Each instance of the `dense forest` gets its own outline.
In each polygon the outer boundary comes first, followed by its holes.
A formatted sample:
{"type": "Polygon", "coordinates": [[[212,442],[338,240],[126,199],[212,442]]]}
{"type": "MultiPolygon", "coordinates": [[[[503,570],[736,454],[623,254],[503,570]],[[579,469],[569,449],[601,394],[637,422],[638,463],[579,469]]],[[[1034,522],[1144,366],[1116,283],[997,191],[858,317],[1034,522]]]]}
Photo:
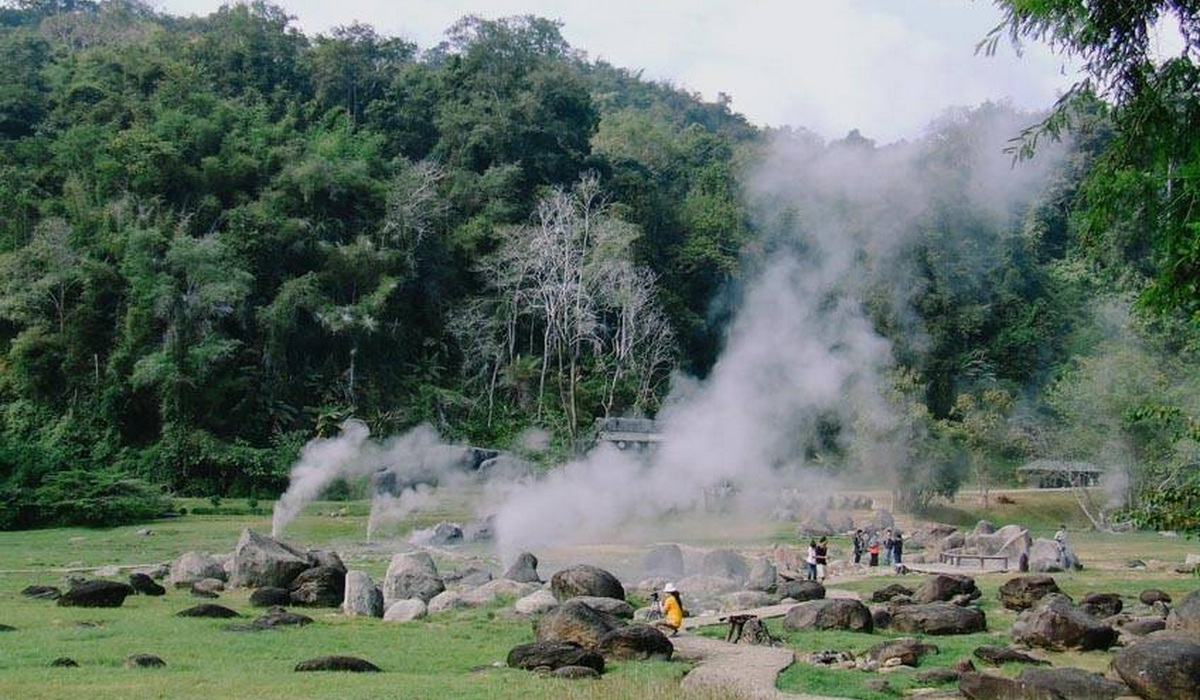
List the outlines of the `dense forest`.
{"type": "MultiPolygon", "coordinates": [[[[849,153],[869,164],[902,157],[928,191],[885,261],[907,273],[903,292],[868,274],[854,297],[892,352],[886,392],[908,437],[896,484],[915,508],[970,483],[1003,483],[1018,464],[1038,458],[1089,461],[1121,471],[1138,523],[1196,529],[1200,384],[1195,201],[1200,154],[1196,72],[1187,56],[1167,65],[1133,61],[1136,78],[1102,63],[1047,115],[1024,114],[1001,102],[948,111],[916,142],[880,145],[856,131],[829,143],[802,129],[762,129],[717,102],[588,57],[563,39],[558,23],[537,17],[463,18],[433,47],[419,47],[359,23],[305,37],[282,9],[262,2],[233,4],[201,19],[163,15],[135,0],[8,0],[0,11],[0,400],[0,528],[107,521],[160,508],[152,493],[270,497],[280,492],[301,446],[355,416],[383,436],[427,422],[450,440],[522,451],[529,427],[553,436],[539,457],[548,463],[566,456],[598,416],[655,416],[676,373],[704,377],[715,365],[742,285],[785,245],[801,256],[805,247],[779,232],[790,222],[787,206],[765,216],[748,183],[772,157],[788,168],[849,153]],[[1041,168],[1037,186],[1016,189],[986,206],[968,189],[989,184],[978,143],[999,131],[1021,139],[1003,163],[1041,168]]],[[[1045,2],[1044,17],[1013,8],[1005,28],[1014,37],[1066,43],[1093,36],[1045,2]]],[[[837,416],[821,416],[804,453],[824,470],[852,469],[837,416]]]]}

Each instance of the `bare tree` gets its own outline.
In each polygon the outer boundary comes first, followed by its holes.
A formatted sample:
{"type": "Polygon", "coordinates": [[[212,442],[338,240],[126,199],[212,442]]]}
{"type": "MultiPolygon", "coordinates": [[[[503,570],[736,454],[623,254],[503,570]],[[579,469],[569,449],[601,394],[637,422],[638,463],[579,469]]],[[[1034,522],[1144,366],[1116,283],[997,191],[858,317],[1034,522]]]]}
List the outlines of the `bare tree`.
{"type": "Polygon", "coordinates": [[[552,374],[558,379],[559,396],[572,436],[579,424],[578,386],[592,370],[608,371],[604,401],[606,411],[612,409],[616,388],[623,377],[635,375],[639,381],[638,402],[650,396],[674,355],[669,325],[654,303],[654,276],[634,266],[630,258],[631,246],[639,231],[614,215],[596,175],[586,175],[570,190],[554,190],[539,201],[531,224],[498,230],[498,249],[479,267],[495,292],[485,310],[477,307],[475,316],[486,315],[495,321],[490,331],[501,335],[502,354],[494,354],[489,396],[494,392],[500,364],[511,365],[524,353],[538,358],[538,417],[544,412],[548,381],[552,374]]]}

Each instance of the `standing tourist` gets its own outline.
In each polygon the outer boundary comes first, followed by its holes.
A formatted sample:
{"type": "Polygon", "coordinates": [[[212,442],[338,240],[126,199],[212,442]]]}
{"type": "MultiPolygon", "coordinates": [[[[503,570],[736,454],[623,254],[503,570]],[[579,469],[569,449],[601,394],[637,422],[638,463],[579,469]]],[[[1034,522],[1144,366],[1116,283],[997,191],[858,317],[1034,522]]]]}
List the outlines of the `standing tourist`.
{"type": "Polygon", "coordinates": [[[827,538],[822,536],[817,544],[815,548],[815,554],[816,570],[815,574],[818,581],[824,582],[826,575],[826,570],[828,559],[828,547],[827,538]]]}
{"type": "Polygon", "coordinates": [[[816,552],[816,541],[810,540],[807,551],[805,560],[806,564],[806,579],[811,581],[816,580],[817,565],[816,552]]]}
{"type": "Polygon", "coordinates": [[[862,529],[860,528],[855,531],[853,538],[853,548],[854,564],[861,564],[861,559],[865,549],[865,535],[862,529]]]}
{"type": "Polygon", "coordinates": [[[878,532],[873,532],[868,543],[869,566],[876,567],[879,565],[880,541],[878,532]]]}

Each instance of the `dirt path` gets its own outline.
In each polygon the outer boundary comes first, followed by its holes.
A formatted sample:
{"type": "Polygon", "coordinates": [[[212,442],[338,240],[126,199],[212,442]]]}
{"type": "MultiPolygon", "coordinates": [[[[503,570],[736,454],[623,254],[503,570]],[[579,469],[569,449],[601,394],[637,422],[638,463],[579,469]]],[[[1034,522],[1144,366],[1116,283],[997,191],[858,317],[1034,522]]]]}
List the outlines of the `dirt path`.
{"type": "Polygon", "coordinates": [[[749,700],[843,700],[811,695],[794,695],[777,690],[775,686],[778,674],[794,662],[794,654],[790,649],[773,647],[731,644],[724,641],[687,634],[672,638],[676,657],[694,663],[695,667],[686,675],[680,685],[685,689],[716,688],[729,690],[749,700]]]}
{"type": "MultiPolygon", "coordinates": [[[[696,664],[680,684],[684,688],[717,688],[728,689],[750,700],[842,700],[813,695],[785,693],[776,689],[777,675],[794,663],[794,653],[787,648],[732,644],[726,641],[686,634],[672,638],[677,658],[696,664]]],[[[754,615],[764,619],[784,616],[794,603],[737,611],[737,613],[754,615]]],[[[725,613],[720,616],[700,616],[684,619],[684,630],[721,624],[720,617],[734,613],[725,613]]],[[[858,598],[856,593],[829,589],[826,597],[858,598]]]]}

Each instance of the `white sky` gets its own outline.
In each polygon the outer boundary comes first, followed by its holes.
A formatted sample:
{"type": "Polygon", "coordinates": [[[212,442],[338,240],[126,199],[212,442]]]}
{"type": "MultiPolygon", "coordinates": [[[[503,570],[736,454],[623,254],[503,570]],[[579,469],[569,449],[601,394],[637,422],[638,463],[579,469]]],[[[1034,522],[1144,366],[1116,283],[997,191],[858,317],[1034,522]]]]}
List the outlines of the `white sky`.
{"type": "MultiPolygon", "coordinates": [[[[380,34],[409,38],[423,50],[439,42],[445,29],[466,13],[490,18],[529,13],[563,21],[563,34],[573,47],[618,66],[644,71],[644,78],[665,80],[714,100],[721,91],[732,97],[734,108],[759,125],[807,127],[828,138],[840,137],[854,127],[881,142],[919,136],[925,125],[949,106],[974,106],[986,100],[1011,99],[1019,108],[1047,108],[1071,80],[1060,58],[1035,45],[1019,58],[1005,40],[995,57],[976,56],[974,47],[999,20],[1000,14],[989,0],[506,0],[277,0],[310,36],[356,21],[372,24],[380,34]]],[[[224,3],[219,0],[156,0],[155,7],[174,14],[208,14],[224,3]]]]}

